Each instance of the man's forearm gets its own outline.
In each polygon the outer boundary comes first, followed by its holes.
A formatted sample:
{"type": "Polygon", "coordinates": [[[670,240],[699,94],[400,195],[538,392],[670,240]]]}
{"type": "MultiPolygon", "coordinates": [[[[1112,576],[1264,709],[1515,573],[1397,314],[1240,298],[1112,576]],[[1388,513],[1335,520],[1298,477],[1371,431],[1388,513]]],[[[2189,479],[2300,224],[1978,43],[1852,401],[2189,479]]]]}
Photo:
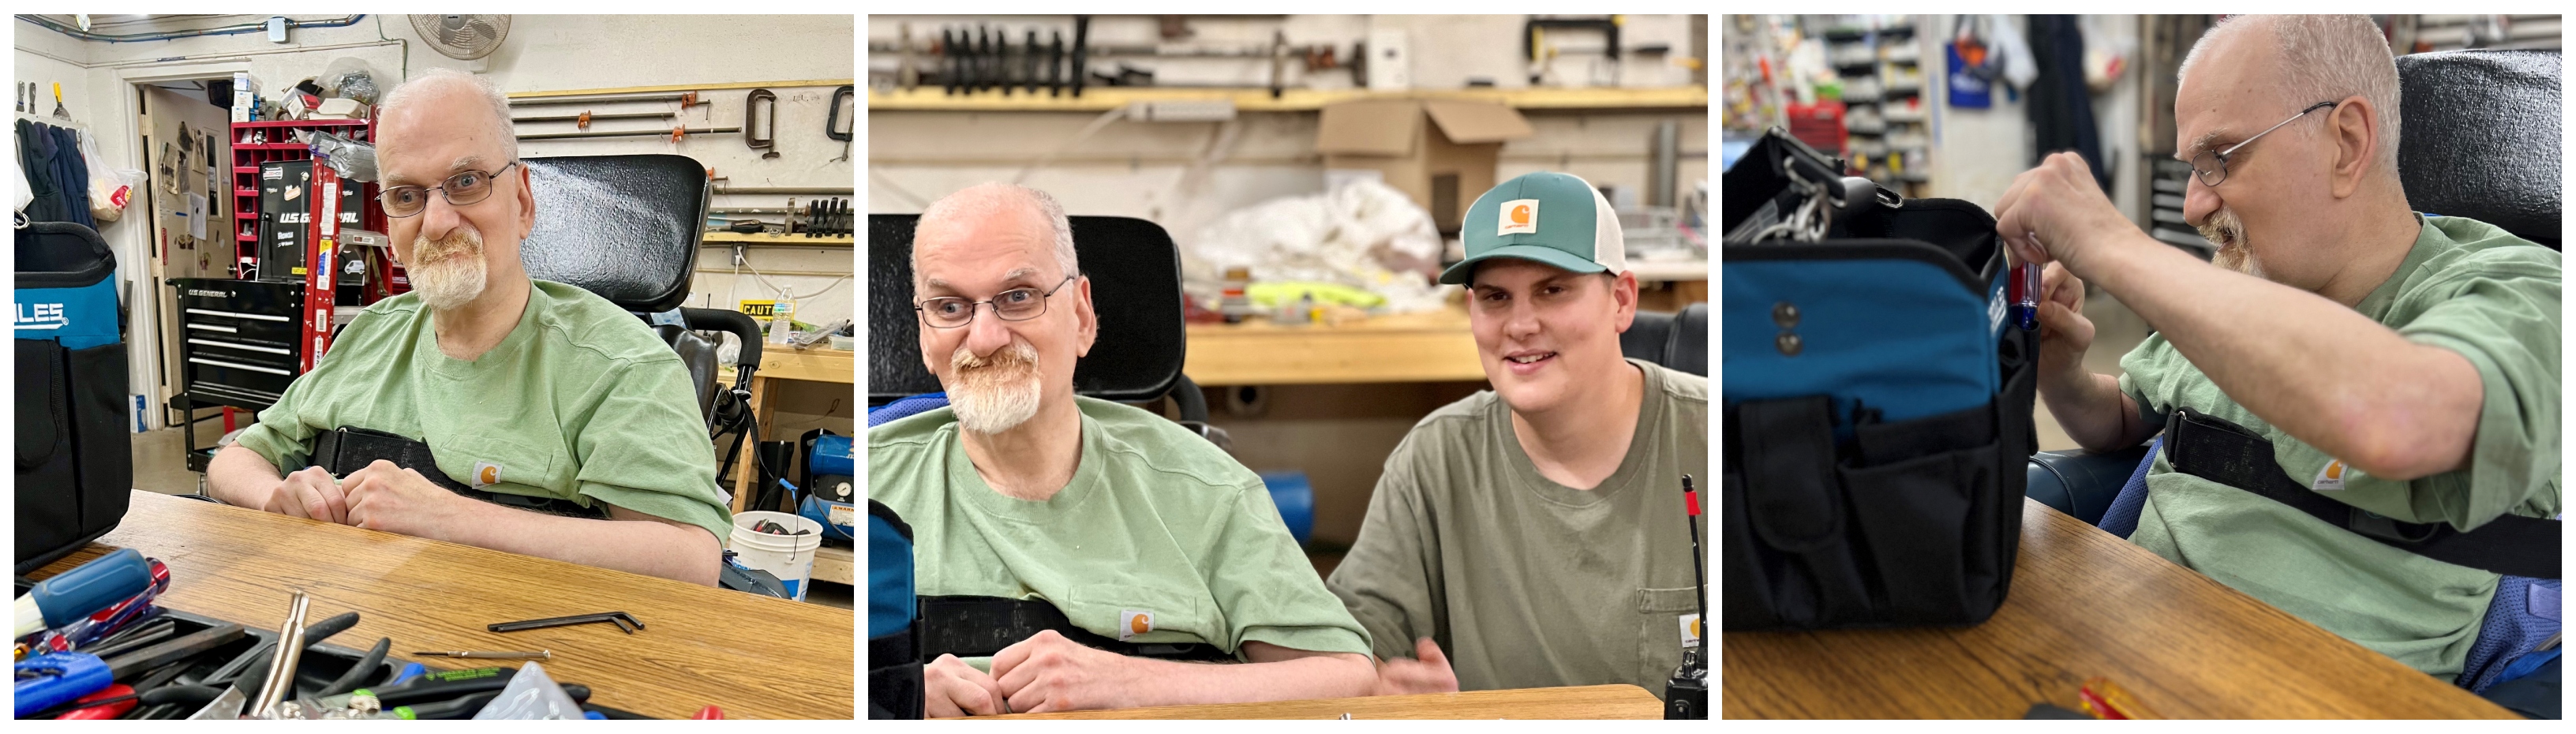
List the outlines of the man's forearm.
{"type": "Polygon", "coordinates": [[[1312,655],[1289,660],[1235,664],[1208,664],[1136,659],[1147,674],[1139,677],[1135,690],[1140,706],[1190,705],[1366,696],[1375,681],[1375,670],[1365,656],[1345,653],[1312,655]]]}
{"type": "Polygon", "coordinates": [[[2100,243],[2086,252],[2091,261],[2067,263],[2078,275],[2112,292],[2175,345],[2178,351],[2244,408],[2300,440],[2371,473],[2392,479],[2410,479],[2454,468],[2468,455],[2483,394],[2475,368],[2456,352],[2410,342],[2391,329],[2323,296],[2209,265],[2131,229],[2119,235],[2128,241],[2100,243]]]}
{"type": "Polygon", "coordinates": [[[712,586],[716,585],[722,552],[720,544],[705,529],[649,520],[600,520],[557,516],[476,502],[481,518],[456,532],[458,537],[440,538],[451,542],[712,586]]]}
{"type": "Polygon", "coordinates": [[[2114,451],[2133,446],[2144,440],[2151,431],[2143,427],[2134,404],[2119,388],[2117,377],[2082,371],[2078,376],[2042,390],[2042,397],[2050,413],[2072,439],[2089,451],[2114,451]]]}
{"type": "Polygon", "coordinates": [[[283,481],[283,474],[258,453],[236,444],[224,447],[210,462],[206,472],[207,493],[226,504],[257,509],[265,505],[270,492],[283,481]]]}

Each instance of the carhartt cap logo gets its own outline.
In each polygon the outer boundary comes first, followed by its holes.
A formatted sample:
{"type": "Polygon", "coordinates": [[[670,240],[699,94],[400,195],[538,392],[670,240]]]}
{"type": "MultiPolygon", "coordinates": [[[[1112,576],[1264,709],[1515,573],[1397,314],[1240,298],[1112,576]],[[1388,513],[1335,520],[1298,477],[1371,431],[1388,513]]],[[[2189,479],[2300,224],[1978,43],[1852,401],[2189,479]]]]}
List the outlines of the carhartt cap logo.
{"type": "Polygon", "coordinates": [[[1499,209],[1500,218],[1498,223],[1497,236],[1515,234],[1536,233],[1538,228],[1539,200],[1533,199],[1520,199],[1503,202],[1499,209]]]}
{"type": "Polygon", "coordinates": [[[1118,639],[1124,641],[1136,636],[1154,631],[1153,612],[1146,610],[1122,610],[1118,639]]]}

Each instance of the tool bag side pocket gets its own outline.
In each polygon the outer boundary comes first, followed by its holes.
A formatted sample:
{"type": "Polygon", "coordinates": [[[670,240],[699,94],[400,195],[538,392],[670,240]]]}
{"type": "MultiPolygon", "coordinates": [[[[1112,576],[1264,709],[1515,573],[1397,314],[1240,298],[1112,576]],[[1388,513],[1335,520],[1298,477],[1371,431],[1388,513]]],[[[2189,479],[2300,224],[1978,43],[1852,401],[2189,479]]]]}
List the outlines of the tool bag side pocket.
{"type": "Polygon", "coordinates": [[[1769,627],[1814,627],[1837,620],[1868,618],[1872,605],[1861,557],[1855,553],[1843,484],[1835,476],[1835,453],[1829,401],[1823,396],[1742,402],[1728,409],[1730,456],[1722,483],[1721,513],[1727,533],[1724,569],[1730,591],[1724,600],[1725,624],[1729,629],[1769,627]],[[1736,588],[1759,583],[1761,593],[1737,593],[1736,588]]]}

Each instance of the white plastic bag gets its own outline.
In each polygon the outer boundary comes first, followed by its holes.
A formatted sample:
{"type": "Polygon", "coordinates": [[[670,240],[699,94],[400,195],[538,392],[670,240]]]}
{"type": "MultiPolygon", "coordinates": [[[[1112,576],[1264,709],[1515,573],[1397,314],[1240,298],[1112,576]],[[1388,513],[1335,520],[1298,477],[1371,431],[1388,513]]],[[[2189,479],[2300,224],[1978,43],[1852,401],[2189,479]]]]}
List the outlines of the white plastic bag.
{"type": "Polygon", "coordinates": [[[143,172],[126,169],[112,169],[106,166],[104,157],[98,152],[95,136],[85,131],[78,134],[78,146],[88,173],[90,207],[94,219],[102,223],[118,221],[132,194],[132,187],[144,181],[143,172]]]}
{"type": "Polygon", "coordinates": [[[472,720],[584,720],[584,711],[544,671],[539,663],[530,660],[516,673],[502,691],[473,716],[472,720]]]}
{"type": "Polygon", "coordinates": [[[1397,313],[1439,309],[1444,291],[1432,282],[1442,244],[1430,215],[1399,191],[1375,179],[1346,179],[1325,193],[1275,199],[1227,213],[1205,227],[1184,250],[1188,278],[1202,291],[1219,282],[1228,268],[1245,267],[1255,281],[1308,281],[1343,284],[1366,289],[1387,299],[1387,311],[1397,313]]]}
{"type": "MultiPolygon", "coordinates": [[[[10,200],[13,213],[23,213],[24,208],[31,203],[34,197],[31,189],[31,185],[19,163],[18,155],[6,155],[9,181],[18,185],[11,188],[10,200]]],[[[17,133],[13,130],[10,150],[14,151],[19,148],[17,133]]]]}

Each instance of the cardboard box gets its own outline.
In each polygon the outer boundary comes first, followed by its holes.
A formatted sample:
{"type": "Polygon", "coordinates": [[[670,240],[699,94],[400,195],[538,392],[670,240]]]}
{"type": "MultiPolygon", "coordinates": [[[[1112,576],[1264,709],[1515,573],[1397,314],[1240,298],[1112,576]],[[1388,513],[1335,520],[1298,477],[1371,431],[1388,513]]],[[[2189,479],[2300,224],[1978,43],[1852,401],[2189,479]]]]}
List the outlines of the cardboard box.
{"type": "Polygon", "coordinates": [[[259,89],[257,81],[246,72],[235,72],[233,76],[233,96],[231,112],[231,122],[249,122],[253,120],[257,96],[259,89]]]}
{"type": "Polygon", "coordinates": [[[1441,233],[1457,233],[1466,208],[1480,195],[1497,183],[1497,160],[1504,141],[1529,137],[1535,132],[1517,111],[1500,103],[1462,100],[1364,99],[1326,105],[1321,111],[1317,148],[1324,156],[1328,177],[1335,169],[1376,171],[1389,186],[1402,191],[1431,214],[1441,233]]]}

